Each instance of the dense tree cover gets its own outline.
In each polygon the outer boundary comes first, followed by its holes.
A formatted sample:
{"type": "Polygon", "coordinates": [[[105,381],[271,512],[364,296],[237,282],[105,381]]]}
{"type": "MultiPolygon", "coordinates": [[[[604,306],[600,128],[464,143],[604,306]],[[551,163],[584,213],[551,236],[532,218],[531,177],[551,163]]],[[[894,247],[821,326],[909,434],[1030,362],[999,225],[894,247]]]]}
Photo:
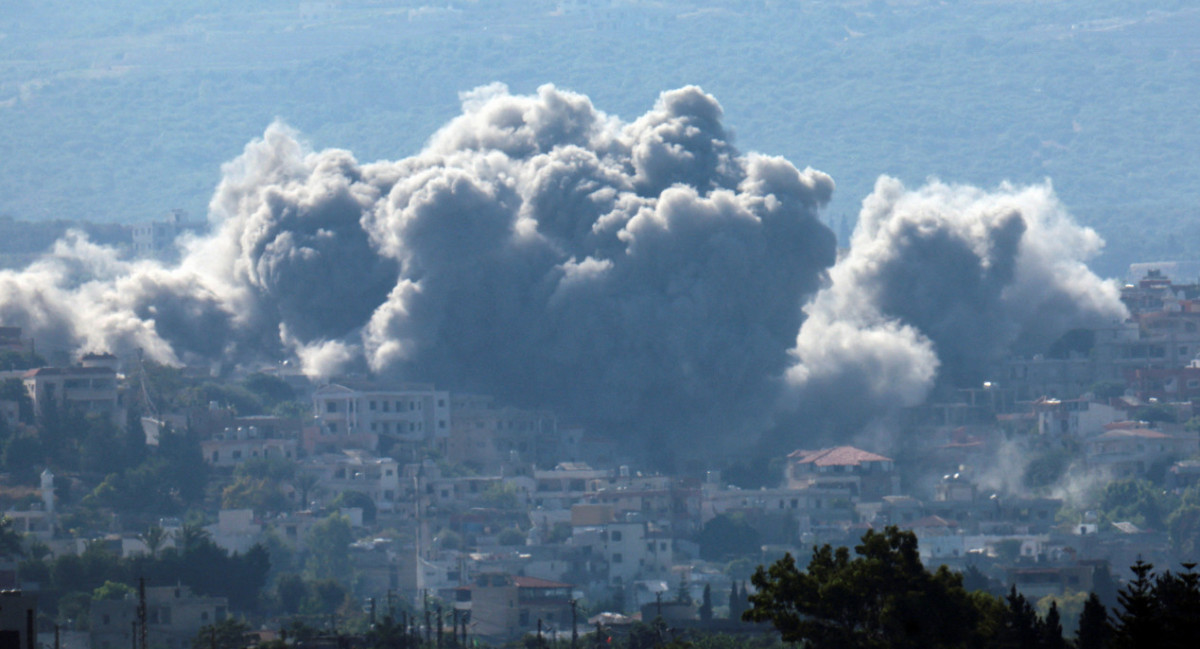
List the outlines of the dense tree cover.
{"type": "Polygon", "coordinates": [[[43,556],[26,558],[19,564],[23,579],[43,584],[38,603],[53,616],[56,611],[64,618],[64,604],[69,606],[80,593],[87,599],[111,597],[145,578],[148,586],[181,583],[202,595],[227,597],[232,610],[251,612],[258,609],[260,594],[266,584],[271,562],[266,548],[257,544],[244,554],[230,553],[220,548],[200,528],[186,527],[176,540],[179,547],[160,549],[157,554],[120,558],[102,542],[90,542],[80,555],[62,555],[51,560],[43,556]]]}
{"type": "Polygon", "coordinates": [[[761,534],[747,522],[741,512],[731,514],[720,514],[707,522],[695,538],[700,547],[701,558],[710,561],[726,561],[740,556],[757,555],[761,550],[761,534]]]}
{"type": "MultiPolygon", "coordinates": [[[[851,557],[850,550],[826,545],[816,550],[806,570],[800,571],[790,554],[769,567],[760,567],[752,579],[757,591],[749,597],[753,607],[743,615],[745,620],[774,623],[785,642],[797,642],[813,649],[834,648],[952,647],[957,648],[1066,649],[1058,603],[1052,600],[1045,614],[1040,617],[1032,604],[1013,587],[1003,599],[982,591],[967,592],[962,577],[943,566],[931,572],[920,563],[915,534],[890,527],[882,532],[867,531],[851,557]]],[[[1184,573],[1154,573],[1152,565],[1139,561],[1131,569],[1134,577],[1117,593],[1118,605],[1110,611],[1093,592],[1083,604],[1075,631],[1079,649],[1112,649],[1190,646],[1200,634],[1200,575],[1194,571],[1194,564],[1186,564],[1184,573]]]]}
{"type": "Polygon", "coordinates": [[[354,539],[349,519],[345,516],[334,513],[314,524],[308,533],[308,546],[310,553],[306,569],[313,579],[331,579],[338,580],[347,579],[351,572],[349,548],[354,539]]]}
{"type": "Polygon", "coordinates": [[[84,507],[103,507],[123,512],[161,514],[176,514],[203,500],[208,477],[208,465],[203,461],[198,436],[191,432],[174,432],[169,430],[160,435],[158,446],[140,464],[110,473],[80,504],[84,507]]]}

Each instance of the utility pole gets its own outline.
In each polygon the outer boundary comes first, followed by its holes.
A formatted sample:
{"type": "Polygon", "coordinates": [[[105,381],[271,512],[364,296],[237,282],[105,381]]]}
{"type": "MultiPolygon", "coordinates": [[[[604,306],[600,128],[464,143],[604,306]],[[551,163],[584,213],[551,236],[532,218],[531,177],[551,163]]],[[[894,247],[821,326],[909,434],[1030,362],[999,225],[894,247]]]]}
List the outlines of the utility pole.
{"type": "Polygon", "coordinates": [[[147,630],[146,626],[147,620],[147,608],[144,577],[139,577],[139,602],[137,610],[137,624],[140,630],[140,645],[139,649],[147,649],[147,630]]]}
{"type": "Polygon", "coordinates": [[[371,627],[374,627],[376,624],[376,603],[374,597],[368,597],[369,605],[369,622],[371,627]]]}
{"type": "Polygon", "coordinates": [[[570,649],[577,649],[578,632],[577,627],[577,601],[573,597],[569,602],[571,609],[572,632],[570,649]]]}
{"type": "Polygon", "coordinates": [[[443,611],[442,606],[440,603],[436,606],[437,624],[436,628],[437,648],[442,649],[443,643],[443,611]]]}

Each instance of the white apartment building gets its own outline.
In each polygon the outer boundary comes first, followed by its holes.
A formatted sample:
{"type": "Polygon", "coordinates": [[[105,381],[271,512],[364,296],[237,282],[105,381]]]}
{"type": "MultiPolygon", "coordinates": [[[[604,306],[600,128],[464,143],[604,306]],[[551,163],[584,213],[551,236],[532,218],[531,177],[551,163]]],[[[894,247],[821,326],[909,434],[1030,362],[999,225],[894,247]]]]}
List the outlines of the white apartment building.
{"type": "Polygon", "coordinates": [[[450,432],[451,415],[449,392],[436,390],[430,384],[378,384],[362,381],[346,380],[321,386],[313,394],[313,404],[322,435],[328,437],[367,435],[378,437],[379,444],[389,447],[397,443],[435,442],[443,451],[450,432]]]}

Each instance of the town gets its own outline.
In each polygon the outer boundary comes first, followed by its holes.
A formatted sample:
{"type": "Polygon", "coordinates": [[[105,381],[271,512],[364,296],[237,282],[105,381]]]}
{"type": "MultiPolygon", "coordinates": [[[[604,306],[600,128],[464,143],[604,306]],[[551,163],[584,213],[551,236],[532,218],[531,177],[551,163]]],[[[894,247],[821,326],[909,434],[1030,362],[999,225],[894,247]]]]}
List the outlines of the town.
{"type": "Polygon", "coordinates": [[[665,474],[615,438],[571,423],[570,413],[518,407],[439,385],[356,375],[313,381],[289,364],[219,373],[208,367],[176,367],[95,351],[77,357],[42,350],[17,327],[0,327],[0,423],[6,539],[0,584],[11,596],[37,599],[37,640],[47,646],[111,649],[131,645],[189,648],[199,633],[233,620],[268,641],[295,629],[348,634],[386,616],[457,642],[503,642],[534,634],[563,638],[602,627],[616,631],[658,618],[675,628],[762,635],[764,627],[741,622],[755,568],[790,554],[803,560],[818,544],[853,545],[866,530],[896,526],[916,534],[923,563],[962,572],[970,588],[1005,593],[1012,586],[1046,613],[1052,602],[1072,630],[1090,592],[1114,607],[1118,586],[1139,559],[1166,569],[1196,558],[1200,539],[1200,285],[1175,283],[1170,273],[1188,272],[1183,265],[1141,265],[1120,296],[1131,317],[1106,328],[1072,330],[1042,355],[1006,358],[979,386],[949,390],[892,420],[887,435],[864,435],[840,445],[809,446],[799,430],[793,450],[777,456],[732,458],[693,473],[665,474]]]}

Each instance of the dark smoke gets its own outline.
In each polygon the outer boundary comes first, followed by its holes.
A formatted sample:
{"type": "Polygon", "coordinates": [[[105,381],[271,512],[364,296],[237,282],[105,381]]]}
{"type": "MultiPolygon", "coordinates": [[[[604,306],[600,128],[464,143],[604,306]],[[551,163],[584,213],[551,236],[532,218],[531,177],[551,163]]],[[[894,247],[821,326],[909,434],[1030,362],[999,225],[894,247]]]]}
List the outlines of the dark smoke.
{"type": "Polygon", "coordinates": [[[699,456],[734,449],[768,425],[780,401],[829,419],[846,407],[863,414],[920,402],[937,380],[968,380],[1013,344],[1033,344],[1061,329],[1122,314],[1114,290],[1089,272],[1083,262],[1101,244],[1094,233],[1071,223],[1046,186],[989,192],[934,184],[913,193],[885,178],[865,203],[851,253],[835,266],[835,237],[816,218],[834,188],[829,176],[778,158],[738,152],[723,125],[720,104],[694,86],[664,93],[651,111],[629,123],[600,112],[584,96],[544,86],[533,96],[514,96],[497,84],[464,95],[463,113],[434,135],[423,152],[407,159],[361,164],[343,150],[310,151],[284,126],[275,124],[226,167],[210,206],[211,235],[184,241],[179,265],[127,260],[74,234],[27,270],[0,272],[0,317],[52,346],[126,353],[141,347],[150,358],[169,363],[222,361],[246,365],[294,357],[314,377],[365,367],[382,376],[434,382],[448,389],[489,393],[516,405],[550,407],[603,433],[641,439],[664,455],[682,449],[699,456]]]}

